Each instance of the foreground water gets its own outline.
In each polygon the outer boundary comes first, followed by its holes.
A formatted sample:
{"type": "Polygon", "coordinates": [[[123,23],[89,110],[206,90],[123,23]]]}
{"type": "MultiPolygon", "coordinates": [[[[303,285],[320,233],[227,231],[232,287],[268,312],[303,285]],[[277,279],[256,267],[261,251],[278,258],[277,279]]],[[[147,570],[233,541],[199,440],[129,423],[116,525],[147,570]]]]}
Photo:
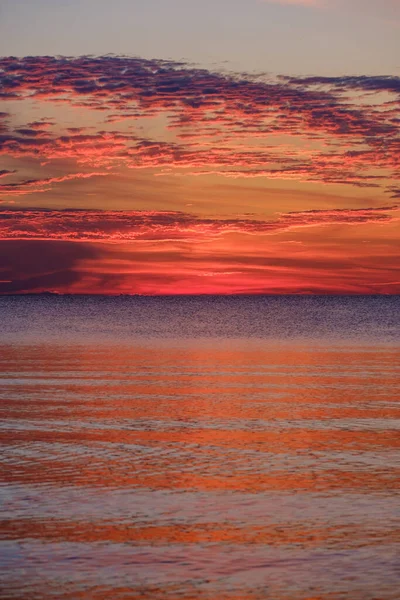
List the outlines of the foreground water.
{"type": "Polygon", "coordinates": [[[126,298],[12,297],[0,299],[1,519],[0,597],[5,600],[39,599],[286,600],[398,600],[400,584],[400,510],[399,297],[334,298],[126,298]]]}

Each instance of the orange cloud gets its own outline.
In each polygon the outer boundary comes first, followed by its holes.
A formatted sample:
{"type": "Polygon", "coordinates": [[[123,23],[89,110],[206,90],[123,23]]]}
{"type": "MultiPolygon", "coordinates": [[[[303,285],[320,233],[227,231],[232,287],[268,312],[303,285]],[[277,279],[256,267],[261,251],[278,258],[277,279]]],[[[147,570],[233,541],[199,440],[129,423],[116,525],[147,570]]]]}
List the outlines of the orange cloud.
{"type": "Polygon", "coordinates": [[[400,153],[399,118],[400,78],[391,76],[319,77],[274,77],[214,72],[178,62],[111,56],[63,58],[50,57],[0,58],[0,85],[2,97],[21,109],[14,113],[0,112],[1,202],[24,202],[29,193],[33,207],[0,211],[0,289],[2,293],[52,290],[75,293],[395,293],[398,289],[398,206],[385,206],[384,197],[399,198],[400,153]],[[94,201],[108,210],[45,210],[40,206],[93,206],[94,201]],[[326,186],[348,186],[344,194],[334,188],[332,196],[321,189],[326,186]],[[72,182],[86,179],[85,195],[72,182]],[[107,189],[94,179],[109,175],[107,189]],[[193,215],[178,209],[193,205],[193,215]],[[208,176],[204,186],[200,184],[199,176],[208,176]],[[113,210],[121,206],[143,210],[113,210]],[[283,200],[282,191],[290,195],[290,201],[283,200]],[[45,114],[58,115],[46,120],[45,114]]]}
{"type": "MultiPolygon", "coordinates": [[[[89,179],[95,177],[107,176],[109,173],[97,172],[92,173],[74,173],[63,176],[40,179],[24,180],[16,183],[0,184],[0,198],[3,194],[6,196],[22,196],[33,193],[42,192],[50,190],[53,184],[79,179],[89,179]]],[[[17,171],[13,171],[14,174],[17,171]]]]}
{"type": "Polygon", "coordinates": [[[192,229],[182,237],[162,239],[142,237],[128,243],[74,242],[57,239],[36,240],[32,239],[0,240],[0,254],[1,274],[0,293],[21,293],[51,290],[61,293],[128,294],[191,294],[330,293],[337,294],[400,293],[400,268],[393,242],[398,224],[387,221],[379,239],[374,222],[352,227],[325,223],[325,236],[317,235],[317,228],[305,227],[283,231],[267,238],[259,234],[247,235],[238,231],[223,235],[208,235],[192,229]],[[338,242],[332,242],[332,231],[336,231],[338,242]],[[364,237],[371,240],[371,244],[359,243],[364,237]],[[341,227],[340,236],[336,230],[341,227]]]}
{"type": "Polygon", "coordinates": [[[7,209],[0,212],[0,240],[62,240],[67,241],[120,243],[141,240],[162,241],[171,240],[187,240],[195,244],[229,234],[266,235],[306,227],[318,227],[335,224],[346,225],[360,225],[368,223],[389,223],[400,219],[394,215],[398,209],[396,205],[378,208],[323,210],[314,210],[282,214],[275,220],[260,220],[235,218],[201,218],[191,214],[180,212],[134,211],[63,210],[7,209]]]}
{"type": "Polygon", "coordinates": [[[398,105],[394,102],[400,93],[400,79],[394,76],[318,77],[296,78],[283,76],[270,80],[243,74],[223,74],[192,68],[182,63],[119,57],[75,58],[29,57],[21,59],[11,57],[0,59],[0,83],[4,97],[14,101],[40,102],[43,109],[49,101],[87,110],[97,115],[97,131],[86,132],[82,127],[52,128],[49,121],[32,121],[25,126],[13,127],[10,115],[3,113],[0,134],[0,154],[11,159],[36,159],[52,164],[62,161],[96,170],[113,168],[152,169],[157,173],[185,169],[187,174],[197,175],[205,172],[238,178],[258,177],[287,179],[364,187],[378,187],[381,191],[390,193],[390,187],[399,176],[399,148],[398,105]],[[123,122],[127,118],[135,120],[164,118],[165,126],[158,139],[150,139],[138,131],[127,133],[126,129],[104,130],[108,124],[123,122]],[[281,136],[291,140],[291,147],[278,143],[281,136]],[[361,102],[357,95],[373,96],[369,102],[361,102]],[[248,148],[239,148],[242,139],[247,139],[248,148]],[[304,152],[306,142],[313,148],[304,152]]]}

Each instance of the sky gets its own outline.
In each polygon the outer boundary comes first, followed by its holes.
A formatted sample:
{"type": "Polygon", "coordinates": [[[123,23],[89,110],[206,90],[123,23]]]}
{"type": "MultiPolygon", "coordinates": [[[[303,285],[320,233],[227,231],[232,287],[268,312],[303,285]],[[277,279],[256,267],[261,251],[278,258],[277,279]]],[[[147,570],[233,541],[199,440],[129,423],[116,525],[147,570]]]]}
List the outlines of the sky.
{"type": "Polygon", "coordinates": [[[400,4],[396,0],[205,0],[0,0],[0,293],[189,294],[400,294],[400,186],[399,182],[400,4]]]}

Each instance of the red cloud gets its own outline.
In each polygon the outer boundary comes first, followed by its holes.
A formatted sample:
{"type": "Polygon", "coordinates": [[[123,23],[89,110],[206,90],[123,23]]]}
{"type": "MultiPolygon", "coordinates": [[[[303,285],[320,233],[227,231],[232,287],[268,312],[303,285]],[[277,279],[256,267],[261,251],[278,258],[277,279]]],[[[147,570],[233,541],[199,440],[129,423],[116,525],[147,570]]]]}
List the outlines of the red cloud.
{"type": "Polygon", "coordinates": [[[341,244],[335,247],[318,245],[318,249],[300,245],[296,250],[276,238],[261,241],[249,236],[235,240],[208,239],[208,243],[198,245],[199,232],[191,231],[192,238],[183,243],[181,239],[174,242],[157,243],[144,239],[127,244],[78,243],[56,239],[46,240],[0,240],[0,262],[2,266],[0,286],[0,293],[18,293],[52,291],[63,293],[127,294],[173,294],[310,293],[395,294],[400,291],[400,277],[397,257],[378,244],[373,247],[355,248],[341,244]]]}
{"type": "MultiPolygon", "coordinates": [[[[6,159],[0,177],[16,175],[0,184],[0,193],[4,198],[48,191],[55,185],[74,180],[112,174],[116,181],[123,169],[147,169],[156,175],[215,175],[231,178],[268,178],[367,187],[399,197],[400,154],[399,111],[400,78],[396,77],[267,78],[240,74],[220,74],[181,63],[112,56],[102,57],[55,58],[51,57],[0,58],[0,97],[22,102],[20,114],[33,103],[44,113],[51,102],[57,107],[55,114],[63,115],[63,108],[77,108],[90,117],[90,126],[41,118],[21,125],[20,116],[0,112],[0,154],[6,159]],[[152,132],[158,131],[154,140],[144,134],[147,124],[152,132]],[[37,171],[39,163],[47,165],[45,175],[37,171]]],[[[314,292],[395,293],[399,279],[393,250],[383,255],[379,243],[356,269],[339,242],[337,256],[316,249],[315,239],[326,241],[317,228],[340,225],[340,234],[355,238],[373,230],[391,235],[398,218],[395,206],[379,208],[303,211],[278,215],[276,219],[228,218],[202,218],[182,212],[162,212],[67,210],[5,210],[0,212],[1,280],[2,292],[54,289],[75,292],[200,293],[314,292]],[[308,242],[262,255],[263,250],[285,236],[273,235],[293,231],[308,242]],[[126,246],[126,256],[117,255],[121,244],[126,246]]]]}
{"type": "Polygon", "coordinates": [[[181,143],[145,139],[119,131],[86,133],[78,128],[67,127],[66,135],[52,135],[38,121],[13,131],[9,128],[0,134],[0,154],[18,158],[29,156],[47,161],[68,160],[98,169],[124,165],[132,168],[183,169],[195,175],[202,171],[237,177],[282,177],[319,182],[380,187],[387,190],[399,176],[399,130],[398,105],[379,99],[381,91],[396,97],[400,92],[399,77],[340,77],[278,78],[270,81],[245,75],[224,75],[190,67],[182,63],[121,57],[75,58],[30,57],[19,59],[10,57],[0,59],[0,84],[4,95],[16,100],[31,99],[63,103],[103,113],[105,123],[164,115],[169,129],[181,143]],[[270,142],[277,136],[288,136],[292,139],[300,138],[315,144],[313,153],[304,154],[293,144],[291,151],[277,144],[265,146],[265,138],[270,142]],[[374,103],[359,102],[354,93],[377,94],[374,103]],[[242,139],[249,140],[250,148],[241,151],[239,144],[242,139]],[[213,148],[204,144],[212,139],[213,148]],[[353,92],[354,100],[349,100],[349,92],[353,92]]]}
{"type": "Polygon", "coordinates": [[[2,195],[9,196],[21,196],[33,193],[41,192],[49,190],[53,184],[79,179],[86,179],[96,177],[100,177],[108,175],[108,173],[98,172],[93,172],[91,173],[74,173],[58,177],[52,177],[41,179],[24,180],[16,183],[0,184],[0,198],[2,195]]]}
{"type": "MultiPolygon", "coordinates": [[[[12,174],[15,174],[16,172],[16,170],[11,170],[3,169],[1,170],[0,171],[0,178],[6,177],[12,174]]],[[[0,187],[1,189],[1,185],[0,187]]]]}
{"type": "Polygon", "coordinates": [[[187,240],[193,243],[201,243],[206,240],[233,233],[252,235],[266,235],[297,228],[337,224],[356,225],[367,223],[388,223],[399,219],[390,213],[397,211],[396,205],[391,207],[375,208],[307,211],[281,214],[277,220],[226,219],[199,218],[191,214],[179,212],[108,211],[86,210],[36,210],[32,209],[20,210],[9,209],[0,211],[0,240],[57,240],[83,242],[97,242],[118,243],[142,240],[164,241],[169,240],[187,240]]]}

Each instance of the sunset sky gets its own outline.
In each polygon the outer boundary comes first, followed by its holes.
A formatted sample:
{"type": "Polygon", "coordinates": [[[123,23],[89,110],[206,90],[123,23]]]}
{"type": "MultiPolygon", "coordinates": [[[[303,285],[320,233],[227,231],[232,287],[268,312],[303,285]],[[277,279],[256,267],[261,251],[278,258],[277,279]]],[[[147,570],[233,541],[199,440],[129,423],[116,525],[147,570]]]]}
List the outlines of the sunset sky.
{"type": "Polygon", "coordinates": [[[0,0],[0,293],[41,292],[115,294],[346,293],[355,294],[400,294],[400,0],[83,0],[0,0]]]}

